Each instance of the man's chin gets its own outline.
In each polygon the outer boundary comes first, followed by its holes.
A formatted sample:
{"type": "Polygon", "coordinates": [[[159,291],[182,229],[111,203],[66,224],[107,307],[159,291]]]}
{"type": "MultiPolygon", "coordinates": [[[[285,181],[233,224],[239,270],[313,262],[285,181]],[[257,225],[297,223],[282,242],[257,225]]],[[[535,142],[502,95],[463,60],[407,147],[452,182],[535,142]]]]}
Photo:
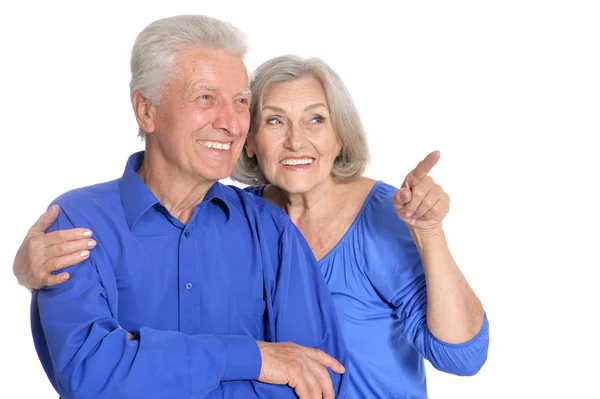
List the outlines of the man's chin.
{"type": "Polygon", "coordinates": [[[205,170],[203,174],[202,172],[202,177],[207,180],[210,180],[216,182],[227,178],[231,175],[232,171],[233,168],[223,168],[219,170],[212,169],[214,170],[205,170]]]}

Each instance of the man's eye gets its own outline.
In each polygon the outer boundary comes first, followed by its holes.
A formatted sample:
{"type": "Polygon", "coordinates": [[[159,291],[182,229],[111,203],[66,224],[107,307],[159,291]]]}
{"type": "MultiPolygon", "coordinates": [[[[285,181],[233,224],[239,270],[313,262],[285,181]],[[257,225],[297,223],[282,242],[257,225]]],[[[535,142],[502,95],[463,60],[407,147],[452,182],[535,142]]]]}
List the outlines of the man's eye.
{"type": "Polygon", "coordinates": [[[200,100],[207,101],[211,99],[212,97],[211,95],[207,94],[202,94],[204,95],[200,95],[198,99],[200,100]]]}
{"type": "Polygon", "coordinates": [[[239,99],[238,102],[242,104],[247,104],[249,103],[248,99],[242,98],[243,99],[239,99]]]}

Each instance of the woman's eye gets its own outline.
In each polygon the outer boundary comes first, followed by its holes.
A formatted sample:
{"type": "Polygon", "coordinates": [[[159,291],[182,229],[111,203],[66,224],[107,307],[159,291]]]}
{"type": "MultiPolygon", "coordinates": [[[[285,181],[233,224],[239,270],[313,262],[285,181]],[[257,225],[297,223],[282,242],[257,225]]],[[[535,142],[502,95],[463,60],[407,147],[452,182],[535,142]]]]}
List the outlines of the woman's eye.
{"type": "Polygon", "coordinates": [[[281,124],[281,121],[277,120],[279,119],[272,118],[267,120],[267,124],[275,125],[280,124],[281,124]]]}
{"type": "Polygon", "coordinates": [[[320,116],[316,116],[318,117],[314,117],[309,121],[312,123],[319,123],[323,122],[325,118],[320,116]]]}

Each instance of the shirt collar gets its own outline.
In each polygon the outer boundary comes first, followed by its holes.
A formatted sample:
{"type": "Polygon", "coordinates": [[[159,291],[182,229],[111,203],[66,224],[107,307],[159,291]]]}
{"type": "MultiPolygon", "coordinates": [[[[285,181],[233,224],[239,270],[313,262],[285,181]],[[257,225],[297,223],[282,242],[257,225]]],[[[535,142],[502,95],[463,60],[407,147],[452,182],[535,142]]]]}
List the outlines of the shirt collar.
{"type": "MultiPolygon", "coordinates": [[[[121,199],[128,227],[132,229],[140,218],[152,207],[160,202],[152,192],[145,184],[137,174],[137,170],[141,167],[144,156],[144,150],[131,155],[128,160],[122,177],[119,182],[121,199]]],[[[226,200],[225,188],[221,183],[217,182],[208,191],[203,201],[210,201],[217,202],[226,214],[226,219],[229,220],[230,216],[230,210],[226,200]]]]}
{"type": "Polygon", "coordinates": [[[229,204],[228,204],[226,192],[227,187],[219,182],[216,182],[209,190],[205,196],[203,201],[211,201],[217,203],[222,209],[226,216],[226,221],[230,221],[229,220],[231,213],[229,204]]]}

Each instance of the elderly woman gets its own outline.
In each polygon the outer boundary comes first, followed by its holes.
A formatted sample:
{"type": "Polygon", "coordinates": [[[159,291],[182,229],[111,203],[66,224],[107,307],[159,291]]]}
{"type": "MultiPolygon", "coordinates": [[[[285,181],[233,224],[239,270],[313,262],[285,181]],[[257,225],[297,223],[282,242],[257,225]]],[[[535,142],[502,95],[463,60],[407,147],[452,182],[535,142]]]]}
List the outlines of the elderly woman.
{"type": "MultiPolygon", "coordinates": [[[[241,156],[232,175],[233,179],[250,185],[248,190],[283,209],[302,232],[317,259],[334,300],[351,358],[349,373],[354,398],[427,398],[423,358],[427,359],[436,369],[458,375],[473,375],[481,368],[487,358],[488,340],[488,323],[481,304],[455,263],[444,236],[442,222],[449,209],[449,196],[427,175],[440,157],[439,151],[431,153],[407,175],[400,189],[362,176],[369,158],[367,143],[359,115],[345,86],[337,74],[321,60],[284,56],[269,60],[259,67],[252,79],[251,125],[246,144],[246,153],[241,156]]],[[[51,275],[52,271],[74,264],[88,254],[88,239],[81,239],[84,229],[46,234],[40,233],[55,215],[45,214],[20,249],[13,269],[23,285],[33,288],[59,283],[68,278],[67,272],[51,275]]]]}

